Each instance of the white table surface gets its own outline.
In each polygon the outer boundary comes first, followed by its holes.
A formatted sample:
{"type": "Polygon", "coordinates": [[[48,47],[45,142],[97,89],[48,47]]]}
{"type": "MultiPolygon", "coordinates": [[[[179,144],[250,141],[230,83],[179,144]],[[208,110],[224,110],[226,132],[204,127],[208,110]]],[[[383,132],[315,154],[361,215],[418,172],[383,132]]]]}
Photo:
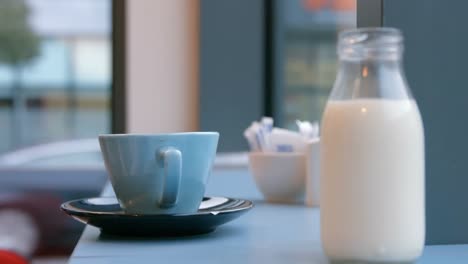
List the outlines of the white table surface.
{"type": "MultiPolygon", "coordinates": [[[[201,263],[205,264],[214,263],[267,263],[271,264],[280,263],[328,263],[321,249],[319,229],[319,210],[298,205],[284,205],[270,204],[263,202],[260,193],[256,190],[253,180],[246,170],[242,169],[218,170],[214,171],[207,189],[207,196],[224,196],[249,199],[255,202],[255,207],[249,212],[238,219],[220,227],[214,232],[210,234],[183,238],[168,238],[164,239],[101,237],[98,229],[91,227],[86,228],[70,259],[70,264],[144,263],[201,263]]],[[[417,264],[468,264],[468,245],[445,245],[443,246],[426,246],[424,254],[417,264]]],[[[108,188],[103,194],[112,194],[112,189],[108,188]]]]}

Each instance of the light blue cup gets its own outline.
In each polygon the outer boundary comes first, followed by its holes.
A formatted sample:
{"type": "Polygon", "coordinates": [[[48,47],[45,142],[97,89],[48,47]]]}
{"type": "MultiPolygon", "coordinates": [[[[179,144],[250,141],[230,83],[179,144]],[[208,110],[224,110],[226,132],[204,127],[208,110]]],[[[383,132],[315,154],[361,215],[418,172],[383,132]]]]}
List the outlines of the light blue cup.
{"type": "Polygon", "coordinates": [[[126,213],[133,214],[189,214],[197,211],[205,193],[205,189],[216,153],[219,134],[215,132],[192,132],[188,133],[158,134],[145,135],[135,134],[115,134],[99,135],[99,141],[105,164],[110,176],[110,180],[120,204],[126,213]]]}

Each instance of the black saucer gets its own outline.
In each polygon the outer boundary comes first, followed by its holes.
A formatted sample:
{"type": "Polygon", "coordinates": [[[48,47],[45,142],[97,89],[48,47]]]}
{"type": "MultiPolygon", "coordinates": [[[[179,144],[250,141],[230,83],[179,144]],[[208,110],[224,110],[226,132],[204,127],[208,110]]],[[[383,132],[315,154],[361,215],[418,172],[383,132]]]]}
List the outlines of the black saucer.
{"type": "Polygon", "coordinates": [[[174,215],[140,215],[126,214],[121,208],[115,197],[101,197],[76,200],[67,202],[61,205],[61,209],[78,221],[100,228],[102,233],[106,234],[115,235],[146,236],[180,236],[200,234],[212,232],[219,226],[235,219],[253,207],[253,202],[246,200],[221,197],[205,197],[202,202],[198,211],[194,214],[174,215]]]}

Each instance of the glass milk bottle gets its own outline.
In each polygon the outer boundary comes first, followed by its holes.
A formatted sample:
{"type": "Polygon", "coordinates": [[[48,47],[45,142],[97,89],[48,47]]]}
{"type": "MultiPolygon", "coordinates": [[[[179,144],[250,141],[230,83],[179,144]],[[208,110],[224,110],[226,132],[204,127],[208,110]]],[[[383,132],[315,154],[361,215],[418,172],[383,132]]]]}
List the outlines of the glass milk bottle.
{"type": "Polygon", "coordinates": [[[363,28],[343,32],[339,35],[338,52],[340,64],[335,83],[325,109],[322,122],[321,171],[321,229],[322,243],[325,253],[333,263],[410,263],[418,258],[422,253],[425,237],[425,211],[424,140],[423,127],[418,107],[409,90],[401,64],[403,49],[403,38],[400,30],[389,28],[363,28]]]}

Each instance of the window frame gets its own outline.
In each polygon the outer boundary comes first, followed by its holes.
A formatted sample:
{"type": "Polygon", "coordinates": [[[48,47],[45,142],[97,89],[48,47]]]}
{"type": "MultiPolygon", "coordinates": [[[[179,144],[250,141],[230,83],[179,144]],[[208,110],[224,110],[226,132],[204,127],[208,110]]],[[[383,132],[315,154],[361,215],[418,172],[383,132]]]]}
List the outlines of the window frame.
{"type": "Polygon", "coordinates": [[[126,47],[126,0],[112,0],[112,69],[111,101],[111,133],[126,133],[126,121],[127,117],[126,112],[126,47]]]}

